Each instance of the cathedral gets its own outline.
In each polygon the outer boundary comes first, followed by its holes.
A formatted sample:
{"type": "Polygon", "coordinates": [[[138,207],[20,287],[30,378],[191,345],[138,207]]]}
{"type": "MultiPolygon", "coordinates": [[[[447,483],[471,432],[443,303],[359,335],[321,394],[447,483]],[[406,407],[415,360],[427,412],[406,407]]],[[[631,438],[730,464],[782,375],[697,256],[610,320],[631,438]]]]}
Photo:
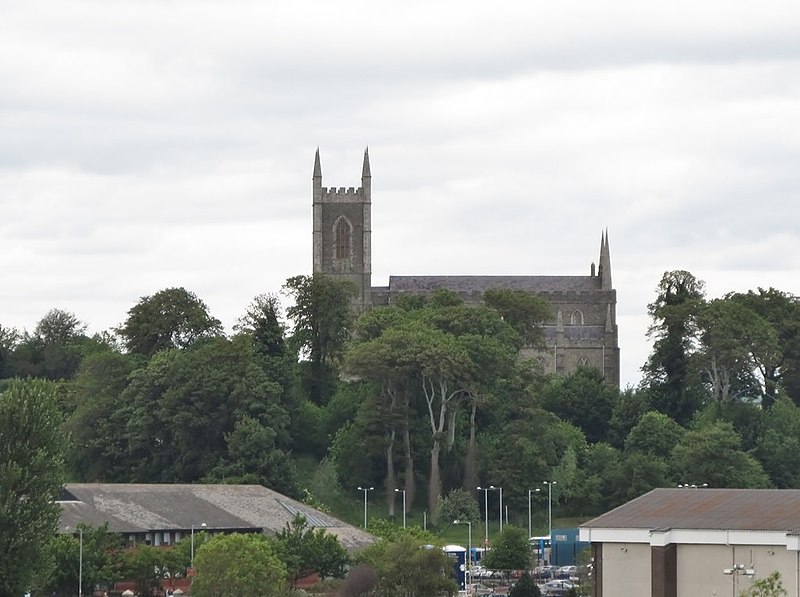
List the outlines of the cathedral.
{"type": "Polygon", "coordinates": [[[327,188],[322,186],[322,173],[319,150],[316,151],[313,172],[313,271],[352,282],[358,288],[357,303],[363,309],[390,304],[400,294],[425,294],[440,289],[451,290],[469,303],[480,302],[484,291],[491,289],[511,289],[534,293],[549,301],[554,319],[544,323],[546,350],[527,349],[524,356],[533,356],[538,359],[546,371],[563,375],[571,373],[581,366],[595,367],[601,372],[609,385],[619,388],[620,366],[616,309],[616,292],[612,286],[609,245],[607,231],[601,234],[599,259],[596,266],[592,262],[588,275],[531,276],[390,276],[388,286],[371,286],[371,176],[368,150],[364,155],[360,187],[327,188]]]}

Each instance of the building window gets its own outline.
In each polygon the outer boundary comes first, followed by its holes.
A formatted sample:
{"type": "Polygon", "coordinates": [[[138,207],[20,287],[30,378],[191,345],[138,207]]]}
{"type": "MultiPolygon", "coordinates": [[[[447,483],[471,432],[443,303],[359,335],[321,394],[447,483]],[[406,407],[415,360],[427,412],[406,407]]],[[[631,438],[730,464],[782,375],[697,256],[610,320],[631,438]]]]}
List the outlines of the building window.
{"type": "Polygon", "coordinates": [[[352,235],[352,227],[346,218],[342,217],[337,220],[335,227],[335,259],[340,260],[350,259],[351,255],[352,235]]]}
{"type": "Polygon", "coordinates": [[[570,325],[584,325],[584,317],[581,311],[576,309],[572,313],[570,319],[570,325]]]}
{"type": "Polygon", "coordinates": [[[581,367],[585,367],[589,366],[589,360],[585,357],[580,357],[578,360],[578,366],[581,367]]]}

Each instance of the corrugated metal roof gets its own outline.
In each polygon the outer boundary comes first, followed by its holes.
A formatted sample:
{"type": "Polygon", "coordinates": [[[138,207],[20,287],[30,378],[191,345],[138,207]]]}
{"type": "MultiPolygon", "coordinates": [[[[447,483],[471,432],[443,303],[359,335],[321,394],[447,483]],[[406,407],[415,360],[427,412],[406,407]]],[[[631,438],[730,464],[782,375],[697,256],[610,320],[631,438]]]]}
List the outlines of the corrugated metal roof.
{"type": "Polygon", "coordinates": [[[772,531],[797,532],[800,528],[800,490],[756,489],[666,488],[656,489],[581,525],[582,528],[669,530],[674,529],[772,531]]]}

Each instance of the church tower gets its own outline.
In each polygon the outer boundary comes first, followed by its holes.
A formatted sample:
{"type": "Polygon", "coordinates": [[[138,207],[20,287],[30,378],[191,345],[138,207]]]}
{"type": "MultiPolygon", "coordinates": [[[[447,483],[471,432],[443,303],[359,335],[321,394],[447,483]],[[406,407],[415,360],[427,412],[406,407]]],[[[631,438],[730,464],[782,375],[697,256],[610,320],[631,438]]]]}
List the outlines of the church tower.
{"type": "Polygon", "coordinates": [[[363,309],[371,306],[371,177],[368,150],[364,153],[360,188],[326,188],[322,186],[322,172],[318,148],[314,160],[313,178],[313,273],[328,275],[335,278],[352,282],[359,289],[355,300],[363,309]]]}

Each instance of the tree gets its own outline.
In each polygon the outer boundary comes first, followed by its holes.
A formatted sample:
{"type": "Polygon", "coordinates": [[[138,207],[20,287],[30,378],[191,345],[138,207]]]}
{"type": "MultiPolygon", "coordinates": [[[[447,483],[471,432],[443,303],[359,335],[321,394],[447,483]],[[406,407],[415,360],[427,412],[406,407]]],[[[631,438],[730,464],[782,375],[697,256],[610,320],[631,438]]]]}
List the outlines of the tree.
{"type": "Polygon", "coordinates": [[[493,541],[492,549],[487,552],[482,559],[482,563],[488,568],[496,570],[526,570],[530,567],[531,551],[526,531],[512,525],[505,525],[500,533],[493,541]]]}
{"type": "Polygon", "coordinates": [[[21,377],[39,377],[55,380],[71,378],[77,369],[83,355],[83,345],[89,340],[84,334],[86,327],[73,313],[59,309],[51,309],[38,323],[32,334],[25,333],[14,350],[13,361],[14,374],[21,377]]]}
{"type": "Polygon", "coordinates": [[[260,595],[266,597],[279,597],[286,594],[286,569],[272,548],[267,537],[259,534],[228,534],[215,536],[196,551],[194,565],[196,573],[192,586],[192,594],[198,597],[238,597],[242,595],[260,595]]]}
{"type": "Polygon", "coordinates": [[[653,351],[644,367],[645,380],[651,389],[654,407],[683,425],[687,424],[703,400],[698,378],[692,359],[696,346],[697,329],[696,318],[698,310],[704,301],[704,282],[695,278],[689,271],[677,270],[664,273],[659,284],[656,300],[647,307],[653,323],[648,331],[648,336],[654,339],[653,351]]]}
{"type": "Polygon", "coordinates": [[[294,587],[298,580],[316,572],[324,579],[328,577],[343,578],[349,559],[347,552],[335,536],[328,533],[323,529],[315,529],[309,526],[305,517],[297,514],[294,519],[283,528],[275,537],[276,554],[285,566],[290,580],[294,587]]]}
{"type": "Polygon", "coordinates": [[[185,562],[182,551],[175,547],[165,548],[158,548],[148,545],[139,544],[133,549],[127,549],[123,551],[122,571],[122,577],[136,581],[137,590],[140,595],[152,595],[154,591],[159,589],[163,579],[175,576],[183,571],[185,567],[185,562]]]}
{"type": "Polygon", "coordinates": [[[125,322],[117,331],[125,341],[125,345],[129,351],[148,357],[159,351],[171,348],[186,348],[199,339],[222,335],[222,326],[219,320],[211,316],[205,303],[194,294],[181,287],[162,290],[151,296],[142,297],[138,303],[128,311],[128,317],[125,322]]]}
{"type": "Polygon", "coordinates": [[[360,564],[351,568],[344,580],[338,594],[341,597],[368,597],[373,594],[372,591],[379,581],[376,572],[371,566],[364,564],[360,564]]]}
{"type": "Polygon", "coordinates": [[[773,571],[769,576],[754,581],[752,586],[741,593],[741,597],[781,597],[789,594],[784,587],[782,582],[781,575],[778,571],[773,571]]]}
{"type": "Polygon", "coordinates": [[[21,595],[28,589],[35,573],[40,570],[47,543],[56,531],[61,507],[55,503],[63,484],[63,465],[64,443],[60,428],[60,418],[56,403],[55,386],[48,382],[37,380],[14,380],[0,396],[0,530],[0,595],[21,595]]]}
{"type": "Polygon", "coordinates": [[[452,521],[457,520],[477,523],[480,519],[479,507],[473,492],[468,492],[459,488],[451,491],[439,502],[438,513],[439,520],[452,521]]]}
{"type": "Polygon", "coordinates": [[[592,367],[579,367],[577,371],[563,378],[554,378],[542,393],[542,406],[578,427],[583,431],[588,441],[593,443],[606,440],[614,405],[618,396],[617,391],[607,385],[601,372],[592,367]]]}
{"type": "Polygon", "coordinates": [[[509,597],[541,597],[541,592],[538,586],[528,572],[526,570],[521,577],[511,589],[508,594],[509,597]]]}
{"type": "Polygon", "coordinates": [[[383,540],[365,549],[360,555],[363,563],[370,565],[377,575],[378,581],[375,594],[387,597],[405,597],[454,596],[457,592],[458,588],[453,576],[454,561],[437,546],[421,546],[420,542],[410,535],[401,535],[393,541],[383,540]]]}
{"type": "Polygon", "coordinates": [[[334,367],[338,362],[349,335],[352,318],[351,299],[356,295],[356,287],[352,283],[317,274],[313,276],[298,276],[288,279],[283,288],[284,292],[294,299],[294,304],[287,309],[287,316],[294,324],[291,335],[291,340],[298,353],[305,355],[309,359],[310,369],[305,379],[309,397],[317,403],[326,403],[330,397],[335,379],[334,367]]]}
{"type": "Polygon", "coordinates": [[[787,397],[779,397],[770,409],[764,413],[759,437],[753,454],[760,462],[776,487],[796,489],[800,488],[800,471],[797,466],[797,455],[800,451],[800,408],[787,397]]]}
{"type": "Polygon", "coordinates": [[[625,442],[625,452],[638,452],[659,458],[665,461],[669,459],[672,451],[684,434],[684,429],[674,421],[662,413],[651,411],[643,416],[630,432],[625,442]]]}
{"type": "Polygon", "coordinates": [[[99,584],[111,585],[117,580],[121,579],[122,547],[122,539],[119,534],[109,533],[107,523],[97,528],[81,525],[83,549],[82,560],[82,571],[79,571],[79,554],[80,546],[79,531],[70,529],[73,534],[59,533],[48,544],[48,560],[51,568],[42,575],[43,587],[48,594],[54,592],[58,595],[71,595],[78,585],[79,573],[82,572],[83,587],[92,587],[99,584]]]}
{"type": "Polygon", "coordinates": [[[694,483],[708,483],[710,487],[753,488],[768,487],[770,483],[768,478],[759,462],[741,449],[741,439],[729,422],[718,422],[696,430],[688,431],[672,451],[672,461],[679,479],[683,482],[694,483]]]}
{"type": "Polygon", "coordinates": [[[520,337],[521,345],[536,348],[540,348],[544,346],[543,322],[552,317],[552,309],[547,301],[540,297],[529,292],[504,289],[491,289],[484,292],[483,299],[485,304],[499,312],[504,321],[514,328],[520,337]]]}

